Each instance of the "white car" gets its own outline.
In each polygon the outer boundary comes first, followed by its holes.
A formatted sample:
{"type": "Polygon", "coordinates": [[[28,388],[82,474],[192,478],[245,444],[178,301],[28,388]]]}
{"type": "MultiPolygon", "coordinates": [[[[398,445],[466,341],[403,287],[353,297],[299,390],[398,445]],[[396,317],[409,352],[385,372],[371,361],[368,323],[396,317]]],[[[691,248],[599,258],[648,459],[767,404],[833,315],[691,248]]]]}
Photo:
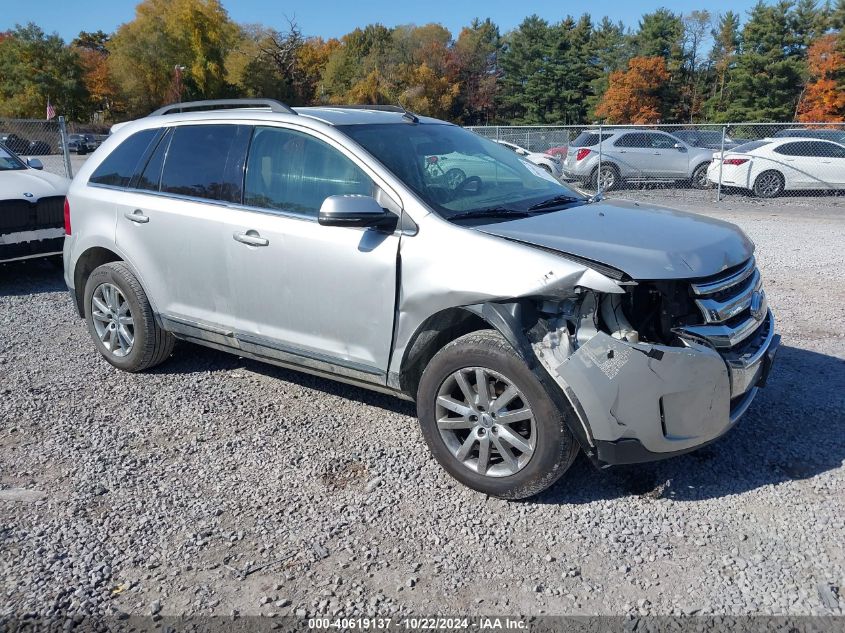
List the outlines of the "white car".
{"type": "Polygon", "coordinates": [[[734,187],[750,190],[760,198],[772,198],[790,190],[845,190],[845,145],[826,140],[795,137],[780,138],[770,138],[749,142],[724,152],[723,158],[717,151],[708,169],[708,181],[717,184],[721,176],[722,187],[734,187]]]}
{"type": "Polygon", "coordinates": [[[561,156],[537,152],[532,152],[515,144],[501,140],[495,140],[495,142],[509,149],[530,162],[542,168],[557,179],[561,179],[562,174],[561,156]]]}
{"type": "Polygon", "coordinates": [[[0,144],[0,262],[58,255],[62,253],[65,231],[65,198],[70,182],[67,178],[41,171],[44,166],[36,159],[22,160],[4,146],[0,144]]]}

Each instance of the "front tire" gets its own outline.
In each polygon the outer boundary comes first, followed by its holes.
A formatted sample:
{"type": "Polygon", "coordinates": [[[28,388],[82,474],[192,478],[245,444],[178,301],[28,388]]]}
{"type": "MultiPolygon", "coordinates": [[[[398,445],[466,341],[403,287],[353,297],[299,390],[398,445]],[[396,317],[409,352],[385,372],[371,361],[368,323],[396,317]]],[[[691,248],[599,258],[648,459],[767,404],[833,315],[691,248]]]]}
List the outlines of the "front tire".
{"type": "Polygon", "coordinates": [[[709,163],[703,163],[696,167],[691,176],[690,183],[693,188],[702,190],[710,187],[707,174],[709,163]]]}
{"type": "Polygon", "coordinates": [[[159,364],[169,357],[175,344],[173,335],[159,327],[155,320],[151,306],[143,289],[135,276],[124,262],[113,262],[101,266],[94,270],[87,281],[84,292],[85,319],[90,334],[98,350],[109,363],[118,368],[130,372],[139,372],[159,364]]]}
{"type": "Polygon", "coordinates": [[[466,486],[489,495],[506,499],[519,499],[532,496],[549,487],[566,472],[578,454],[579,445],[567,428],[563,413],[558,409],[534,374],[499,333],[485,330],[461,336],[438,352],[425,369],[417,392],[417,407],[422,433],[432,453],[448,473],[466,486]]]}

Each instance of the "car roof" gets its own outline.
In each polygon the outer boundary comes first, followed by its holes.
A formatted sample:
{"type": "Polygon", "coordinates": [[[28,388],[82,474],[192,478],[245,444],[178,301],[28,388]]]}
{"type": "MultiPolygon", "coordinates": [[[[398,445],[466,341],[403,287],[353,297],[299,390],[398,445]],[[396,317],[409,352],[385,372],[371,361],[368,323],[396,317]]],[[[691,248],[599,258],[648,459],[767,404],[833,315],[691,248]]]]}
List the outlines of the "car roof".
{"type": "Polygon", "coordinates": [[[217,120],[251,120],[286,121],[293,122],[302,117],[332,126],[367,124],[409,124],[409,115],[417,122],[427,124],[455,125],[446,121],[430,117],[416,115],[396,107],[384,106],[311,106],[305,107],[288,108],[286,112],[274,110],[268,107],[232,107],[168,113],[161,114],[155,113],[139,119],[113,124],[110,131],[114,133],[127,125],[136,130],[174,122],[183,122],[217,120]]]}

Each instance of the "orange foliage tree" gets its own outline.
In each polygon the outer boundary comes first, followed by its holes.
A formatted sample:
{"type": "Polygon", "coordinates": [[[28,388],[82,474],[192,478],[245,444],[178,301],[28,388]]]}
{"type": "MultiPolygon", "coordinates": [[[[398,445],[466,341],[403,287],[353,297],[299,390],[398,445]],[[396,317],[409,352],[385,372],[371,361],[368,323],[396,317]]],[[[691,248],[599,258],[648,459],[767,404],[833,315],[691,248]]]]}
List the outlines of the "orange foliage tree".
{"type": "Polygon", "coordinates": [[[660,121],[662,112],[660,94],[661,90],[670,77],[664,57],[632,57],[627,71],[618,71],[611,73],[607,89],[601,99],[595,110],[595,114],[610,123],[623,124],[623,123],[642,124],[656,123],[660,121]]]}
{"type": "Polygon", "coordinates": [[[807,63],[810,79],[805,88],[804,94],[798,109],[798,120],[805,122],[845,122],[845,56],[842,51],[842,34],[828,34],[817,39],[808,49],[807,63]]]}

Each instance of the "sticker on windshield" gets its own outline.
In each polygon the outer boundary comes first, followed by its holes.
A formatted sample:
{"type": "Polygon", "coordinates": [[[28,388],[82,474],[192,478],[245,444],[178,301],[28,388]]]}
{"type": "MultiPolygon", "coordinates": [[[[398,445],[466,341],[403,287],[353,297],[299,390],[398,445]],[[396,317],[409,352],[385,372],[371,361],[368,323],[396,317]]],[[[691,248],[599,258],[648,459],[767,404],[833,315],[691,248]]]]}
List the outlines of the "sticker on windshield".
{"type": "Polygon", "coordinates": [[[524,164],[536,175],[556,184],[560,184],[554,177],[551,173],[531,162],[524,159],[521,159],[524,164]]]}

